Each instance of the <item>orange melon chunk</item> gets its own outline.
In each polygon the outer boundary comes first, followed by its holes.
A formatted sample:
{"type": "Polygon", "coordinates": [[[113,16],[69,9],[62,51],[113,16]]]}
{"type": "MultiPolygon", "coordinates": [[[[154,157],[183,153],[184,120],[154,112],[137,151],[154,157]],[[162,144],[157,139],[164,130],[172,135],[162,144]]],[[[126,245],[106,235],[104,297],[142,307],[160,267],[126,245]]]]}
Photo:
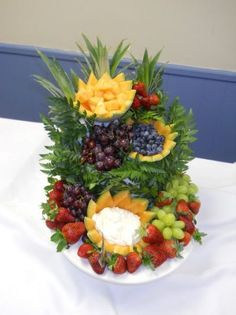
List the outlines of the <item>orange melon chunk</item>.
{"type": "Polygon", "coordinates": [[[141,214],[140,219],[140,221],[143,223],[147,223],[152,219],[155,217],[155,213],[150,211],[145,211],[141,214]]]}
{"type": "Polygon", "coordinates": [[[98,212],[107,207],[113,207],[114,204],[113,199],[110,193],[110,191],[107,191],[101,195],[98,199],[96,203],[96,212],[98,212]]]}
{"type": "Polygon", "coordinates": [[[117,193],[117,194],[113,196],[114,206],[119,206],[119,203],[124,199],[128,197],[130,197],[130,192],[127,190],[123,190],[125,191],[121,191],[117,193]]]}
{"type": "Polygon", "coordinates": [[[131,203],[127,209],[128,210],[134,213],[134,214],[138,214],[140,215],[147,209],[148,205],[148,203],[149,203],[147,199],[139,198],[135,198],[137,199],[132,199],[131,203]]]}
{"type": "Polygon", "coordinates": [[[84,220],[85,227],[87,231],[92,230],[95,228],[95,223],[91,218],[87,217],[85,217],[84,220]]]}

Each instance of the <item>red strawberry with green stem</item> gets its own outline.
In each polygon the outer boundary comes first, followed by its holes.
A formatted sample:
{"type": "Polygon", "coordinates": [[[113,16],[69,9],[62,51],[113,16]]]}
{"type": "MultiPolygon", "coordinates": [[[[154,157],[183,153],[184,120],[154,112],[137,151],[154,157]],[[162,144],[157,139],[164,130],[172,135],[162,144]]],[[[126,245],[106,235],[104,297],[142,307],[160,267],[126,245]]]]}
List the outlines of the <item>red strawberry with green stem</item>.
{"type": "Polygon", "coordinates": [[[159,249],[166,253],[167,257],[170,258],[178,257],[181,258],[180,252],[183,250],[183,247],[178,241],[174,240],[165,240],[159,245],[159,249]]]}
{"type": "Polygon", "coordinates": [[[51,236],[51,240],[56,243],[57,243],[57,251],[61,251],[66,247],[71,244],[74,244],[79,241],[80,237],[84,234],[86,230],[83,222],[74,222],[72,223],[68,223],[63,226],[62,231],[58,230],[51,236]]]}
{"type": "Polygon", "coordinates": [[[47,227],[50,229],[54,230],[59,229],[60,231],[65,224],[64,222],[59,222],[51,220],[46,220],[45,222],[47,227]]]}
{"type": "Polygon", "coordinates": [[[145,230],[144,228],[144,231],[141,231],[142,236],[143,236],[142,238],[145,243],[151,244],[155,243],[156,244],[161,244],[164,240],[162,233],[152,224],[148,224],[145,230]]]}
{"type": "Polygon", "coordinates": [[[121,274],[125,273],[127,269],[126,260],[122,255],[116,254],[112,254],[108,259],[108,268],[114,272],[116,274],[121,274]]]}
{"type": "Polygon", "coordinates": [[[156,203],[154,204],[158,207],[162,207],[172,204],[173,200],[174,199],[165,196],[165,192],[162,191],[158,193],[158,197],[156,203]]]}
{"type": "Polygon", "coordinates": [[[60,222],[68,223],[73,222],[75,222],[75,217],[71,214],[70,210],[62,207],[61,206],[58,210],[58,212],[55,218],[55,221],[60,222]]]}
{"type": "Polygon", "coordinates": [[[129,273],[132,273],[136,271],[142,263],[142,260],[138,253],[134,252],[132,252],[128,254],[126,258],[127,265],[127,269],[129,273]]]}
{"type": "Polygon", "coordinates": [[[146,246],[143,250],[143,263],[145,266],[149,266],[152,269],[154,269],[162,264],[166,261],[168,257],[167,257],[166,253],[159,249],[158,245],[154,244],[153,244],[146,246]]]}

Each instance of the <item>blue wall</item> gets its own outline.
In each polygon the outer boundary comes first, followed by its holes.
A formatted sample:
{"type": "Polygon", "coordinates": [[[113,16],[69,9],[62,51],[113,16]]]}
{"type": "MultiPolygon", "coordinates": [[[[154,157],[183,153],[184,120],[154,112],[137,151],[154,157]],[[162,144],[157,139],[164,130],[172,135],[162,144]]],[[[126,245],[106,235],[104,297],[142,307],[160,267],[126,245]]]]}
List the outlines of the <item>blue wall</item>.
{"type": "MultiPolygon", "coordinates": [[[[195,115],[198,131],[198,140],[194,145],[195,155],[199,157],[230,162],[236,162],[236,73],[218,70],[202,69],[184,66],[167,65],[164,76],[164,89],[172,100],[175,96],[179,96],[182,103],[188,108],[192,108],[195,115]]],[[[39,114],[42,112],[47,113],[47,92],[42,89],[33,79],[32,74],[37,74],[49,78],[49,74],[45,66],[40,59],[33,47],[5,44],[0,44],[0,117],[25,120],[39,121],[39,114]]],[[[72,68],[79,74],[79,67],[75,60],[76,54],[68,52],[44,49],[41,49],[49,56],[55,56],[66,70],[72,68]]]]}

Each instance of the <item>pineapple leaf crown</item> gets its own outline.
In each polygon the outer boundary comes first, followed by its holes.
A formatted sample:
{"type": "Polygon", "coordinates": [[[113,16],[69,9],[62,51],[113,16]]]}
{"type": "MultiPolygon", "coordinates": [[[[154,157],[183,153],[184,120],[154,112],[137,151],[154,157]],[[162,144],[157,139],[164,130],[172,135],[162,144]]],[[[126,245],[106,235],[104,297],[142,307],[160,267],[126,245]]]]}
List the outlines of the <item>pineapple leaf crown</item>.
{"type": "Polygon", "coordinates": [[[82,34],[88,54],[84,49],[78,42],[76,47],[78,47],[83,57],[84,61],[78,60],[81,68],[86,80],[92,71],[96,77],[96,78],[100,78],[104,73],[108,73],[112,78],[119,72],[121,72],[125,69],[121,68],[118,72],[118,68],[120,65],[121,61],[128,50],[130,46],[130,44],[125,45],[124,40],[121,41],[115,50],[111,58],[109,58],[108,52],[108,48],[102,44],[101,39],[97,38],[96,44],[92,44],[90,40],[83,34],[82,34]]]}
{"type": "Polygon", "coordinates": [[[162,83],[162,77],[164,70],[164,65],[157,66],[162,50],[161,50],[153,57],[149,56],[148,53],[147,49],[145,49],[142,61],[141,62],[137,60],[133,55],[132,57],[133,61],[136,68],[136,81],[142,82],[145,84],[146,88],[150,94],[155,93],[162,83]]]}

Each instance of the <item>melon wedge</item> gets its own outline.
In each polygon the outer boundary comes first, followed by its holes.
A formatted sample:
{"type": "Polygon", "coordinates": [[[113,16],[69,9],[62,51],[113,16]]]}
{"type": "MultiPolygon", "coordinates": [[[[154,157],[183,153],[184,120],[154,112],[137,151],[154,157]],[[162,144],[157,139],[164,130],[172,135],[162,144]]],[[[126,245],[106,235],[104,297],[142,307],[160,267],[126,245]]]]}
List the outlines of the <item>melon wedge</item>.
{"type": "Polygon", "coordinates": [[[90,200],[90,201],[87,208],[87,216],[88,218],[92,218],[93,216],[96,212],[96,207],[97,207],[96,203],[92,200],[90,200]]]}
{"type": "Polygon", "coordinates": [[[96,203],[96,212],[98,212],[107,207],[113,207],[114,204],[113,199],[110,193],[110,191],[107,191],[101,195],[98,199],[96,203]]]}

